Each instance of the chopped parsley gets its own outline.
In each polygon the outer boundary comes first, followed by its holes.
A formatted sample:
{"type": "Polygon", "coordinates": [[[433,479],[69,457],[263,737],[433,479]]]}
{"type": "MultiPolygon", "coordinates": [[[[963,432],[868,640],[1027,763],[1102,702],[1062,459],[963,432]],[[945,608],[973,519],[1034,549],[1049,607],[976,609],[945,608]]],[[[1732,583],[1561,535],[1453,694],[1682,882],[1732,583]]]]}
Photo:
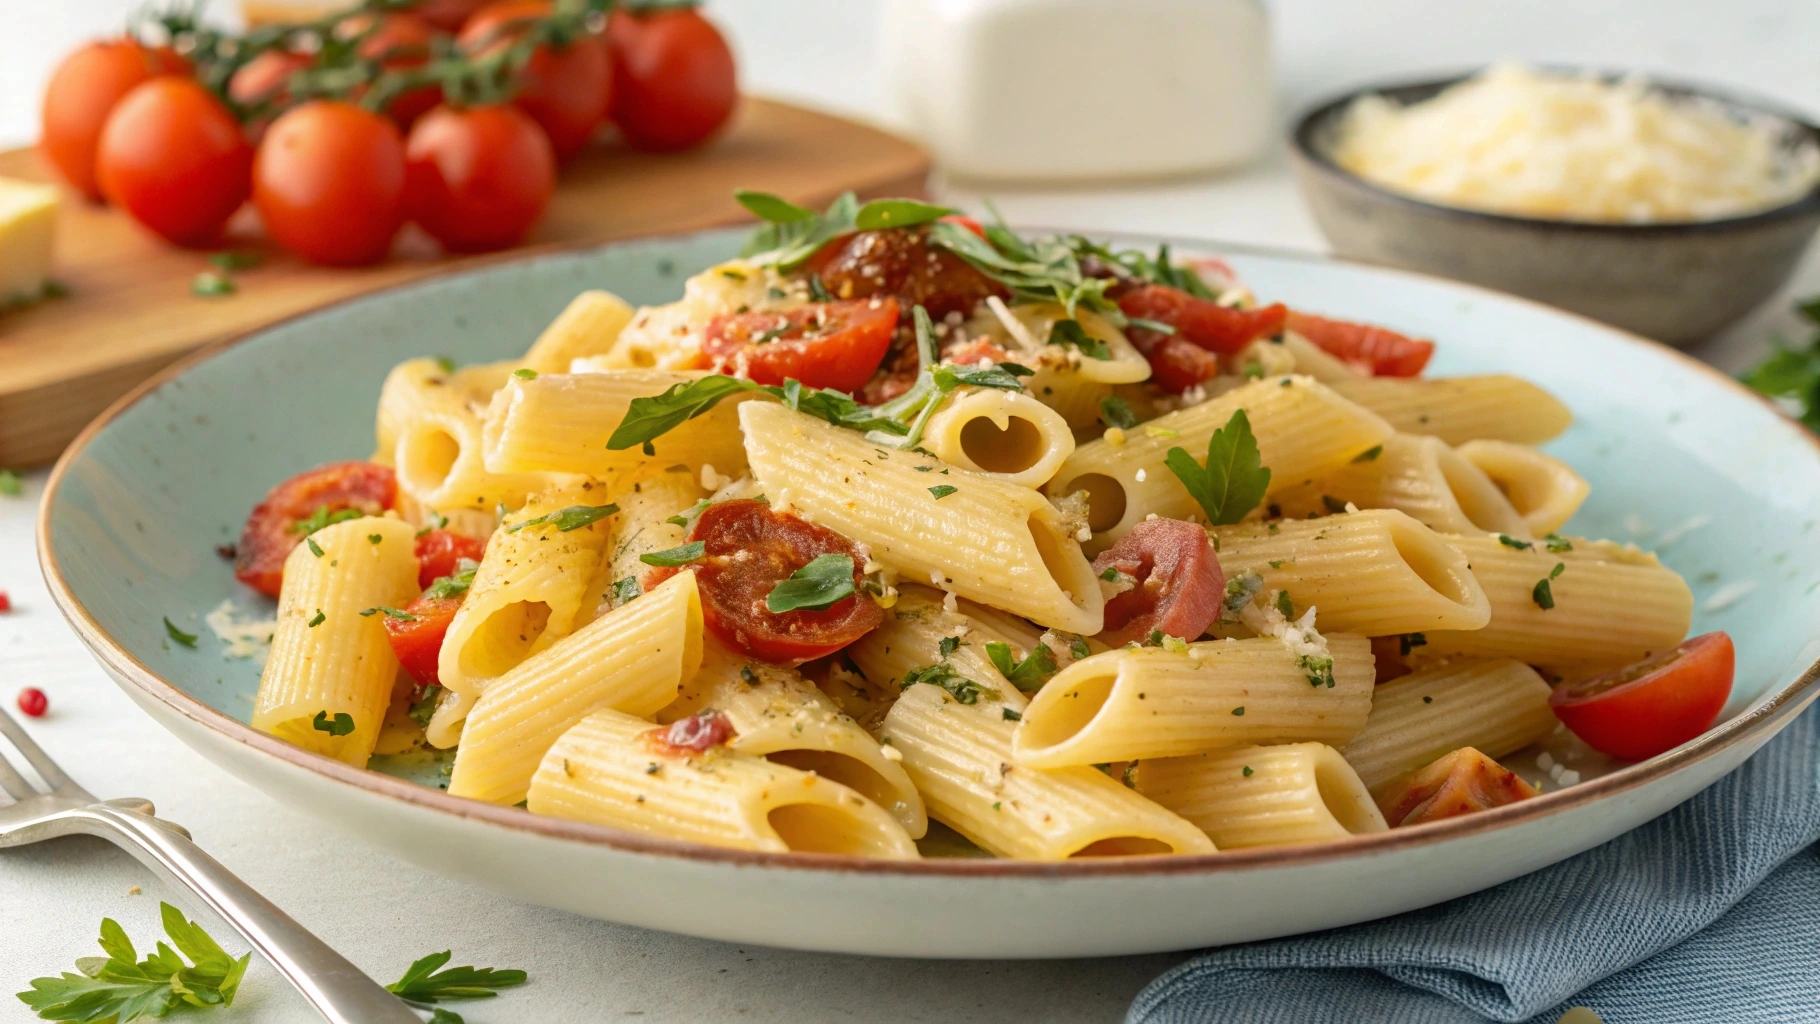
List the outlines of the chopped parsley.
{"type": "Polygon", "coordinates": [[[1418,632],[1402,634],[1399,638],[1400,653],[1404,656],[1409,655],[1414,648],[1424,646],[1428,643],[1425,634],[1418,632]]]}
{"type": "Polygon", "coordinates": [[[1232,709],[1231,715],[1235,717],[1241,717],[1245,714],[1245,710],[1244,706],[1239,706],[1232,709]]]}
{"type": "Polygon", "coordinates": [[[1077,636],[1070,641],[1070,652],[1073,658],[1077,660],[1086,658],[1091,655],[1091,649],[1084,638],[1077,636]]]}
{"type": "Polygon", "coordinates": [[[1113,566],[1109,566],[1099,574],[1099,579],[1109,582],[1115,582],[1123,575],[1119,569],[1113,566]]]}
{"type": "Polygon", "coordinates": [[[1047,341],[1048,345],[1071,347],[1078,349],[1084,356],[1103,361],[1112,359],[1113,355],[1109,346],[1105,341],[1089,335],[1081,324],[1075,319],[1068,318],[1059,320],[1053,324],[1047,341]]]}
{"type": "Polygon", "coordinates": [[[1205,464],[1200,464],[1182,447],[1171,447],[1165,458],[1166,464],[1205,512],[1211,525],[1224,525],[1238,522],[1261,502],[1271,477],[1270,469],[1262,466],[1256,440],[1251,431],[1245,409],[1235,411],[1224,427],[1213,432],[1209,440],[1205,464]]]}
{"type": "Polygon", "coordinates": [[[21,478],[11,470],[0,469],[0,494],[9,497],[19,497],[23,495],[24,490],[21,478]]]}
{"type": "Polygon", "coordinates": [[[1099,408],[1102,420],[1107,426],[1122,429],[1129,429],[1135,426],[1138,420],[1134,412],[1125,400],[1115,395],[1109,395],[1101,399],[1099,408]]]}
{"type": "Polygon", "coordinates": [[[197,645],[198,639],[197,635],[184,632],[174,625],[166,616],[163,620],[169,638],[183,647],[194,649],[197,645]]]}
{"type": "Polygon", "coordinates": [[[237,290],[237,285],[229,276],[213,271],[201,271],[192,279],[191,294],[201,297],[221,297],[234,294],[237,290]]]}
{"type": "Polygon", "coordinates": [[[314,730],[327,733],[332,737],[339,737],[351,734],[355,729],[355,724],[351,715],[346,712],[337,712],[331,720],[326,710],[318,712],[312,720],[312,726],[314,730]]]}
{"type": "Polygon", "coordinates": [[[371,544],[377,545],[383,541],[383,534],[369,534],[367,538],[371,544]]]}
{"type": "Polygon", "coordinates": [[[1294,621],[1295,616],[1293,603],[1286,590],[1278,590],[1275,603],[1278,610],[1286,619],[1294,621]]]}
{"type": "Polygon", "coordinates": [[[304,541],[315,558],[320,558],[324,557],[325,552],[314,539],[313,537],[309,537],[304,541]]]}
{"type": "Polygon", "coordinates": [[[364,517],[365,513],[357,508],[344,508],[331,512],[326,505],[319,505],[309,518],[293,522],[290,531],[305,538],[333,524],[364,517]]]}
{"type": "Polygon", "coordinates": [[[1007,706],[1002,708],[1002,719],[1006,721],[1021,721],[1022,713],[1007,706]]]}
{"type": "Polygon", "coordinates": [[[505,532],[514,533],[528,527],[549,524],[555,525],[560,532],[571,532],[588,526],[619,511],[618,506],[612,503],[600,506],[572,506],[508,526],[505,532]]]}
{"type": "Polygon", "coordinates": [[[705,541],[694,541],[664,550],[641,554],[638,559],[644,564],[663,567],[683,566],[695,562],[703,557],[705,550],[705,541]]]}
{"type": "Polygon", "coordinates": [[[1507,547],[1518,550],[1533,550],[1534,544],[1531,542],[1516,538],[1501,533],[1496,536],[1499,543],[1507,547]]]}
{"type": "Polygon", "coordinates": [[[317,609],[314,617],[309,620],[306,624],[308,628],[314,628],[323,623],[326,619],[326,615],[321,609],[317,609]]]}
{"type": "Polygon", "coordinates": [[[959,489],[955,486],[943,484],[934,486],[927,488],[934,498],[938,500],[954,493],[959,489]]]}
{"type": "Polygon", "coordinates": [[[940,656],[945,659],[951,656],[963,645],[960,636],[943,637],[939,642],[938,647],[940,656]]]}
{"type": "Polygon", "coordinates": [[[1556,533],[1549,533],[1544,539],[1546,550],[1551,553],[1563,553],[1573,551],[1573,546],[1570,541],[1556,533]]]}
{"type": "Polygon", "coordinates": [[[1263,585],[1262,577],[1254,570],[1247,569],[1236,574],[1226,582],[1222,604],[1224,612],[1230,616],[1236,616],[1253,600],[1262,589],[1263,585]]]}
{"type": "Polygon", "coordinates": [[[472,587],[478,568],[478,563],[464,557],[458,564],[456,573],[435,579],[421,596],[431,599],[440,599],[456,597],[466,593],[472,587]]]}
{"type": "Polygon", "coordinates": [[[1243,777],[1249,778],[1255,773],[1252,767],[1247,765],[1243,767],[1242,773],[1243,777]]]}
{"type": "Polygon", "coordinates": [[[424,687],[422,695],[409,706],[407,716],[420,727],[426,730],[434,714],[444,688],[438,685],[432,684],[424,687]]]}
{"type": "Polygon", "coordinates": [[[399,621],[417,621],[417,616],[389,606],[376,606],[359,611],[360,616],[369,617],[378,613],[384,613],[387,618],[399,621]]]}
{"type": "Polygon", "coordinates": [[[634,576],[626,576],[614,582],[612,588],[613,598],[616,605],[623,605],[642,595],[638,579],[634,576]]]}
{"type": "Polygon", "coordinates": [[[999,641],[990,641],[985,646],[988,657],[1003,676],[1018,689],[1025,692],[1034,691],[1056,673],[1057,665],[1054,654],[1046,644],[1037,643],[1021,661],[1015,658],[1013,649],[1007,644],[999,641]]]}
{"type": "Polygon", "coordinates": [[[1354,457],[1350,462],[1357,463],[1361,463],[1374,461],[1383,453],[1383,445],[1379,444],[1372,447],[1354,457]]]}
{"type": "Polygon", "coordinates": [[[841,600],[854,594],[855,563],[851,555],[840,553],[828,553],[817,557],[774,586],[765,599],[765,608],[774,615],[799,610],[824,610],[841,600]]]}
{"type": "Polygon", "coordinates": [[[539,374],[534,369],[526,368],[519,368],[512,371],[512,377],[522,380],[531,380],[536,378],[539,374]]]}
{"type": "Polygon", "coordinates": [[[1312,686],[1318,688],[1324,686],[1331,688],[1337,685],[1333,674],[1334,662],[1333,657],[1304,654],[1298,656],[1296,660],[1297,667],[1303,671],[1312,686]]]}
{"type": "Polygon", "coordinates": [[[998,691],[961,676],[946,661],[905,673],[899,683],[900,690],[922,682],[947,691],[959,704],[974,705],[982,696],[996,700],[1000,695],[998,691]]]}
{"type": "Polygon", "coordinates": [[[1551,581],[1559,577],[1565,569],[1564,563],[1557,563],[1547,576],[1537,582],[1532,590],[1532,599],[1537,606],[1544,610],[1549,610],[1555,607],[1555,600],[1552,592],[1551,581]]]}

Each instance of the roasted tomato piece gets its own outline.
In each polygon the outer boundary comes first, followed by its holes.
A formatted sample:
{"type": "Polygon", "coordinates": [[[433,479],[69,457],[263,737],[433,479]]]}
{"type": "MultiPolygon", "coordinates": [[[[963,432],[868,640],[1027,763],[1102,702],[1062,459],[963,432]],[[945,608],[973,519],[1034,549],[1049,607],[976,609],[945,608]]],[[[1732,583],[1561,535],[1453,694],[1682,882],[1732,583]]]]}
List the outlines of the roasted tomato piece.
{"type": "Polygon", "coordinates": [[[1599,751],[1624,760],[1637,761],[1653,757],[1699,735],[1713,724],[1731,692],[1736,657],[1730,636],[1722,631],[1689,639],[1676,648],[1615,671],[1576,683],[1563,683],[1556,687],[1549,701],[1557,717],[1580,738],[1599,751]]]}
{"type": "Polygon", "coordinates": [[[409,618],[395,617],[387,612],[381,612],[392,649],[402,668],[421,686],[439,685],[438,668],[441,646],[452,621],[465,597],[434,598],[419,596],[400,610],[409,618]]]}
{"type": "Polygon", "coordinates": [[[1217,620],[1224,591],[1224,579],[1220,564],[1203,528],[1180,520],[1157,518],[1140,522],[1111,548],[1101,553],[1092,564],[1094,572],[1104,578],[1109,569],[1135,580],[1135,585],[1105,602],[1105,628],[1096,638],[1111,646],[1142,640],[1158,629],[1164,634],[1192,641],[1200,636],[1217,620]]]}
{"type": "Polygon", "coordinates": [[[1151,369],[1150,382],[1165,391],[1178,394],[1215,376],[1219,368],[1217,358],[1206,350],[1176,335],[1163,335],[1156,332],[1134,329],[1130,333],[1133,341],[1149,362],[1151,369]]]}
{"type": "MultiPolygon", "coordinates": [[[[1283,330],[1288,314],[1287,308],[1281,304],[1249,309],[1231,308],[1169,286],[1150,284],[1121,291],[1117,300],[1121,311],[1128,317],[1155,321],[1175,328],[1176,334],[1167,336],[1188,341],[1210,352],[1227,355],[1235,354],[1257,339],[1274,335],[1283,330]]],[[[1130,333],[1134,344],[1143,349],[1148,335],[1154,337],[1158,332],[1133,327],[1130,333]]]]}
{"type": "Polygon", "coordinates": [[[1414,339],[1382,327],[1325,318],[1298,312],[1289,312],[1286,327],[1307,338],[1323,350],[1365,373],[1376,376],[1412,377],[1421,373],[1434,351],[1433,341],[1414,339]]]}
{"type": "MultiPolygon", "coordinates": [[[[697,574],[706,626],[726,643],[761,661],[794,665],[835,652],[880,625],[884,614],[871,598],[859,590],[864,559],[852,542],[834,531],[773,509],[758,500],[735,500],[710,505],[696,520],[688,540],[704,542],[703,558],[688,568],[697,574]],[[829,553],[853,558],[855,592],[820,610],[804,609],[775,613],[768,610],[766,598],[778,584],[815,559],[829,553]]],[[[647,591],[680,570],[665,567],[649,573],[644,584],[647,591]]]]}
{"type": "Polygon", "coordinates": [[[1001,346],[984,337],[961,341],[942,349],[941,354],[944,360],[959,366],[973,367],[984,361],[996,364],[1010,361],[1011,357],[1001,346]]]}
{"type": "Polygon", "coordinates": [[[320,508],[331,514],[352,508],[366,514],[377,514],[396,505],[396,481],[392,469],[367,462],[352,461],[325,465],[300,473],[274,487],[248,516],[236,548],[236,577],[243,583],[272,597],[279,596],[284,562],[294,546],[303,539],[297,523],[310,519],[320,508]]]}
{"type": "Polygon", "coordinates": [[[830,293],[845,300],[882,295],[896,296],[905,312],[919,303],[938,321],[949,313],[967,314],[990,295],[1008,299],[1010,292],[952,252],[928,245],[926,226],[855,232],[827,244],[810,259],[806,269],[819,274],[830,293]]]}
{"type": "Polygon", "coordinates": [[[434,529],[417,537],[414,552],[420,562],[419,585],[426,588],[438,578],[455,574],[458,570],[461,558],[479,562],[487,546],[485,541],[442,529],[434,529]]]}
{"type": "Polygon", "coordinates": [[[1378,797],[1378,804],[1391,828],[1441,820],[1508,804],[1538,795],[1529,784],[1475,748],[1463,747],[1396,781],[1378,797]]]}
{"type": "Polygon", "coordinates": [[[717,317],[705,331],[702,348],[719,369],[765,384],[779,385],[791,377],[812,388],[830,388],[850,393],[859,390],[871,378],[888,351],[900,311],[894,297],[813,304],[782,312],[748,312],[717,317]]]}
{"type": "Polygon", "coordinates": [[[690,757],[727,743],[737,735],[731,720],[720,710],[709,709],[677,720],[667,726],[654,729],[642,734],[646,746],[654,752],[665,756],[690,757]]]}

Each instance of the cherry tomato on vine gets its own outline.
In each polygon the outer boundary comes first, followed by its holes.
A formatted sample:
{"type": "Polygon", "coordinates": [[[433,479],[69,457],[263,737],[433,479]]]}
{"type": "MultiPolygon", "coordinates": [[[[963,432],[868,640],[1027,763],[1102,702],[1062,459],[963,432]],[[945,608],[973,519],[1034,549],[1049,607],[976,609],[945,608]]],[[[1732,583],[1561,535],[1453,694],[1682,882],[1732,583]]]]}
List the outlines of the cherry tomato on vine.
{"type": "Polygon", "coordinates": [[[132,40],[110,40],[88,44],[71,53],[55,70],[47,86],[41,106],[41,152],[67,183],[96,202],[103,198],[96,172],[96,159],[100,136],[108,117],[119,101],[141,83],[162,75],[187,76],[191,70],[189,64],[171,51],[147,48],[132,40]]]}
{"type": "Polygon", "coordinates": [[[489,0],[425,0],[415,10],[415,14],[436,28],[449,32],[457,32],[477,10],[486,5],[489,0]]]}
{"type": "Polygon", "coordinates": [[[479,252],[510,247],[520,242],[541,216],[556,186],[556,159],[547,135],[523,112],[509,103],[463,109],[439,107],[422,117],[411,130],[406,146],[406,214],[451,252],[479,252]]]}
{"type": "Polygon", "coordinates": [[[259,148],[253,171],[253,198],[268,233],[276,241],[309,261],[331,265],[361,265],[383,259],[404,218],[405,149],[397,129],[387,118],[346,102],[315,100],[292,109],[273,122],[259,148]]]}
{"type": "Polygon", "coordinates": [[[636,149],[658,151],[681,150],[705,141],[727,122],[737,101],[736,70],[732,54],[721,32],[692,9],[668,9],[636,14],[622,7],[614,10],[608,19],[607,37],[613,63],[612,119],[619,125],[628,144],[636,149]]]}
{"type": "MultiPolygon", "coordinates": [[[[387,71],[421,67],[429,61],[431,46],[441,33],[420,15],[406,12],[397,12],[384,15],[378,26],[359,43],[357,53],[362,59],[378,61],[387,71]]],[[[442,101],[442,89],[435,85],[426,85],[404,91],[386,105],[386,113],[404,129],[442,101]]],[[[343,21],[338,30],[350,38],[366,31],[371,23],[371,16],[362,15],[343,21]]]]}
{"type": "Polygon", "coordinates": [[[220,100],[202,86],[185,78],[159,77],[138,85],[120,101],[108,118],[99,141],[95,170],[105,197],[152,230],[177,245],[200,246],[211,244],[248,195],[253,152],[238,122],[220,100]]]}
{"type": "MultiPolygon", "coordinates": [[[[558,160],[566,160],[582,151],[607,114],[613,80],[606,49],[591,39],[581,39],[563,47],[539,46],[525,66],[514,102],[545,130],[558,160]]],[[[475,55],[483,55],[505,45],[516,32],[507,27],[515,21],[549,16],[553,6],[546,0],[505,0],[487,5],[467,21],[458,37],[458,44],[475,55]]]]}
{"type": "Polygon", "coordinates": [[[288,96],[287,83],[292,74],[310,66],[311,60],[308,55],[275,50],[267,50],[260,53],[237,70],[229,80],[228,96],[237,103],[248,106],[269,100],[282,104],[288,96]]]}

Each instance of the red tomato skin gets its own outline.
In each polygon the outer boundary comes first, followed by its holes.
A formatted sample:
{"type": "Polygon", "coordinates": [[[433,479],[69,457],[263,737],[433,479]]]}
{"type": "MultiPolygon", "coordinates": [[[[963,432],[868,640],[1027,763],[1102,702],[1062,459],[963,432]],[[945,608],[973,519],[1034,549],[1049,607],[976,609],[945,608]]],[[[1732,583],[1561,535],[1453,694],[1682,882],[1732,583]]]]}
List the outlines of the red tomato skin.
{"type": "Polygon", "coordinates": [[[457,573],[461,558],[480,562],[486,547],[486,541],[442,529],[433,529],[416,538],[414,552],[420,563],[419,586],[427,589],[436,579],[457,573]]]}
{"type": "Polygon", "coordinates": [[[397,619],[380,612],[394,654],[403,669],[421,686],[440,685],[438,671],[440,650],[452,620],[464,601],[465,597],[433,598],[419,596],[399,610],[414,617],[408,620],[397,619]]]}
{"type": "Polygon", "coordinates": [[[1569,729],[1595,749],[1621,760],[1642,761],[1671,749],[1703,733],[1714,723],[1730,694],[1735,667],[1735,649],[1728,634],[1715,631],[1686,641],[1669,653],[1581,683],[1561,683],[1549,698],[1555,714],[1569,729]],[[1609,679],[1628,675],[1633,677],[1595,693],[1609,679]]]}
{"type": "Polygon", "coordinates": [[[1113,647],[1146,639],[1153,630],[1189,641],[1199,638],[1219,617],[1225,584],[1221,566],[1204,529],[1192,523],[1156,517],[1139,523],[1113,546],[1097,556],[1091,565],[1096,576],[1111,568],[1136,579],[1136,586],[1107,600],[1105,608],[1105,628],[1096,638],[1113,647]]]}
{"type": "Polygon", "coordinates": [[[436,28],[445,32],[457,32],[474,13],[487,4],[487,0],[426,0],[415,9],[415,14],[436,28]]]}
{"type": "MultiPolygon", "coordinates": [[[[416,13],[394,12],[383,15],[380,26],[364,39],[357,48],[358,55],[364,59],[379,61],[385,69],[405,69],[422,66],[430,60],[429,47],[440,33],[432,24],[416,13]]],[[[408,130],[418,118],[442,102],[441,86],[426,85],[400,93],[387,104],[385,112],[401,129],[408,130]]],[[[342,22],[342,31],[354,36],[365,30],[370,21],[370,16],[358,16],[342,22]]]]}
{"type": "Polygon", "coordinates": [[[1435,347],[1432,341],[1416,339],[1377,326],[1331,319],[1298,312],[1290,312],[1285,326],[1308,338],[1325,351],[1369,375],[1407,377],[1419,376],[1431,357],[1435,347]]]}
{"type": "Polygon", "coordinates": [[[520,243],[544,213],[557,182],[556,157],[546,134],[516,106],[502,105],[458,110],[441,106],[422,117],[412,129],[406,145],[406,206],[408,215],[451,252],[479,252],[507,248],[520,243]]]}
{"type": "Polygon", "coordinates": [[[1153,332],[1133,330],[1132,339],[1149,362],[1152,370],[1150,382],[1166,392],[1178,394],[1215,376],[1219,369],[1217,358],[1206,350],[1182,338],[1172,335],[1155,336],[1153,332]],[[1136,335],[1151,336],[1141,340],[1136,335]]]}
{"type": "Polygon", "coordinates": [[[324,465],[298,474],[276,485],[249,514],[236,547],[235,572],[237,580],[273,598],[280,594],[284,561],[301,538],[292,529],[297,521],[309,518],[320,506],[332,512],[352,507],[374,514],[396,506],[396,481],[392,469],[371,463],[352,461],[324,465]]]}
{"type": "Polygon", "coordinates": [[[275,50],[267,50],[260,53],[236,71],[229,81],[228,96],[237,103],[250,105],[266,99],[275,99],[282,103],[289,94],[286,84],[292,74],[310,66],[310,56],[275,50]]]}
{"type": "Polygon", "coordinates": [[[983,240],[987,239],[985,230],[981,222],[972,217],[956,214],[950,214],[938,219],[943,222],[955,224],[965,229],[983,240]]]}
{"type": "Polygon", "coordinates": [[[606,38],[612,59],[611,116],[631,148],[647,151],[672,151],[690,148],[710,138],[727,123],[738,101],[737,73],[733,54],[719,31],[695,10],[675,9],[635,15],[621,6],[609,16],[606,38]]]}
{"type": "MultiPolygon", "coordinates": [[[[775,512],[763,501],[743,499],[712,504],[699,515],[688,539],[705,543],[703,559],[688,568],[697,575],[706,627],[731,647],[765,662],[794,665],[833,653],[883,623],[883,611],[859,587],[859,567],[866,561],[846,537],[786,513],[775,512]],[[764,608],[764,598],[775,584],[823,553],[846,553],[855,559],[855,593],[820,611],[804,610],[773,614],[764,608]]],[[[661,568],[647,574],[643,585],[648,591],[681,569],[661,568]]]]}
{"type": "Polygon", "coordinates": [[[110,40],[91,43],[71,52],[51,75],[42,100],[40,151],[65,182],[92,201],[102,201],[103,194],[97,175],[96,161],[100,137],[108,117],[119,101],[140,84],[160,75],[188,76],[192,71],[187,61],[167,50],[149,49],[131,40],[110,40]]]}
{"type": "Polygon", "coordinates": [[[728,371],[737,372],[758,383],[780,385],[792,377],[808,387],[854,392],[867,384],[887,352],[899,317],[899,305],[894,298],[817,303],[782,313],[747,313],[722,316],[711,322],[704,335],[703,352],[728,371]],[[753,345],[750,340],[787,323],[792,331],[770,341],[753,345]],[[820,334],[813,325],[818,313],[836,327],[820,334]]]}
{"type": "Polygon", "coordinates": [[[374,264],[385,256],[404,218],[405,155],[403,143],[395,126],[384,117],[341,101],[310,101],[287,112],[272,124],[260,146],[254,168],[254,202],[267,231],[275,241],[313,263],[336,266],[374,264]]]}
{"type": "MultiPolygon", "coordinates": [[[[1177,334],[1168,336],[1186,340],[1210,352],[1225,355],[1235,354],[1257,339],[1280,333],[1287,319],[1288,309],[1280,304],[1244,310],[1227,307],[1169,286],[1149,284],[1123,290],[1117,298],[1120,309],[1129,317],[1153,320],[1175,327],[1177,334]]],[[[1133,331],[1133,335],[1154,334],[1140,328],[1133,331]]],[[[1135,336],[1133,343],[1143,347],[1135,336]]]]}
{"type": "MultiPolygon", "coordinates": [[[[525,66],[515,103],[544,129],[559,162],[566,161],[583,150],[607,115],[613,81],[606,48],[593,39],[583,39],[561,49],[541,45],[525,66]]],[[[473,53],[485,53],[504,43],[489,42],[503,27],[516,20],[547,17],[553,6],[546,0],[505,0],[487,5],[467,21],[458,37],[458,44],[473,53]]]]}
{"type": "Polygon", "coordinates": [[[187,79],[167,76],[145,81],[122,99],[109,116],[100,137],[96,168],[103,194],[146,227],[178,246],[202,247],[215,243],[227,221],[248,197],[253,152],[238,123],[223,104],[202,86],[187,79]]]}
{"type": "Polygon", "coordinates": [[[927,245],[927,228],[919,227],[862,231],[839,237],[821,248],[806,264],[806,270],[820,275],[828,291],[838,299],[858,299],[881,295],[896,296],[903,314],[920,304],[938,321],[950,313],[968,314],[989,296],[1009,298],[1009,291],[951,252],[927,245]]]}

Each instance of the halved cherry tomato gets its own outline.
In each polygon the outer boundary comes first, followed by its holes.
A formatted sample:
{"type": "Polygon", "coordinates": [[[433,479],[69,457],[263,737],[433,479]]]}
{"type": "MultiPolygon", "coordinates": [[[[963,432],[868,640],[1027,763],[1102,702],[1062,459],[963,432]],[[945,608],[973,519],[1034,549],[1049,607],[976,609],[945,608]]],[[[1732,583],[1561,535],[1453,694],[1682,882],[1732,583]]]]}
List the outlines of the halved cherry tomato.
{"type": "Polygon", "coordinates": [[[260,145],[254,168],[254,202],[268,233],[280,244],[314,263],[342,266],[367,264],[383,259],[404,219],[405,153],[396,125],[386,118],[347,102],[316,100],[293,108],[273,122],[260,145]]]}
{"type": "Polygon", "coordinates": [[[1135,580],[1135,586],[1107,600],[1105,607],[1105,628],[1096,638],[1112,646],[1145,639],[1154,630],[1189,641],[1199,638],[1219,616],[1225,586],[1222,569],[1204,528],[1179,520],[1157,518],[1142,521],[1109,549],[1099,554],[1091,564],[1097,576],[1111,569],[1135,580]]]}
{"type": "MultiPolygon", "coordinates": [[[[1153,320],[1175,328],[1174,337],[1186,340],[1210,352],[1226,355],[1235,354],[1257,339],[1277,334],[1283,329],[1288,313],[1287,308],[1281,304],[1249,309],[1231,308],[1169,286],[1150,284],[1124,290],[1118,296],[1118,305],[1127,317],[1153,320]]],[[[1160,333],[1135,327],[1131,332],[1133,342],[1143,348],[1140,336],[1160,333]]]]}
{"type": "Polygon", "coordinates": [[[421,686],[439,685],[438,669],[440,650],[452,620],[466,597],[434,598],[419,596],[399,610],[408,615],[408,619],[395,618],[383,612],[384,624],[393,652],[403,669],[421,686]]]}
{"type": "Polygon", "coordinates": [[[192,80],[168,76],[154,78],[137,86],[116,104],[101,133],[95,168],[103,194],[142,224],[179,246],[204,246],[215,243],[228,219],[248,198],[253,151],[234,116],[211,92],[192,80]]]}
{"type": "MultiPolygon", "coordinates": [[[[430,62],[430,46],[440,33],[431,23],[414,12],[392,12],[382,16],[378,26],[359,43],[356,54],[363,59],[378,62],[383,68],[393,70],[418,67],[430,62]]],[[[385,111],[402,129],[408,129],[419,117],[442,102],[442,89],[436,85],[424,85],[401,93],[388,102],[385,111]]],[[[373,15],[361,15],[342,21],[337,30],[346,38],[353,38],[368,30],[373,15]]],[[[358,99],[358,92],[349,98],[358,99]]]]}
{"type": "Polygon", "coordinates": [[[830,293],[844,300],[884,295],[896,296],[904,313],[921,304],[936,321],[952,312],[966,315],[989,296],[1009,298],[1009,291],[951,252],[927,245],[925,226],[855,232],[829,242],[808,261],[806,269],[819,274],[830,293]]]}
{"type": "Polygon", "coordinates": [[[279,595],[285,558],[302,538],[295,526],[321,509],[331,513],[351,508],[373,515],[396,506],[396,481],[392,469],[367,462],[351,461],[324,465],[298,474],[276,485],[249,514],[236,547],[235,574],[239,581],[272,597],[279,595]]]}
{"type": "Polygon", "coordinates": [[[419,586],[427,588],[438,578],[455,574],[459,569],[459,560],[466,559],[478,562],[484,554],[487,541],[440,529],[434,529],[416,538],[414,552],[420,563],[419,586]]]}
{"type": "Polygon", "coordinates": [[[764,384],[780,384],[794,377],[806,386],[852,392],[864,386],[877,369],[889,346],[900,314],[897,300],[887,296],[879,299],[818,303],[782,312],[729,314],[712,320],[703,336],[702,351],[724,370],[764,384]]]}
{"type": "Polygon", "coordinates": [[[1725,632],[1713,632],[1690,639],[1676,648],[1619,670],[1577,683],[1562,683],[1555,688],[1549,701],[1557,717],[1576,735],[1597,750],[1620,759],[1635,761],[1651,758],[1699,735],[1712,725],[1730,695],[1736,658],[1732,641],[1725,632]]]}
{"type": "Polygon", "coordinates": [[[611,116],[632,148],[650,151],[667,151],[687,148],[706,140],[727,122],[738,99],[736,72],[732,53],[718,30],[693,9],[665,9],[639,13],[620,5],[609,17],[606,36],[612,63],[611,116]]]}
{"type": "Polygon", "coordinates": [[[188,76],[192,70],[187,61],[170,51],[145,47],[133,40],[96,41],[72,52],[57,67],[47,85],[41,107],[40,151],[68,184],[96,202],[103,198],[96,167],[99,140],[109,115],[122,98],[143,82],[162,75],[188,76]]]}
{"type": "Polygon", "coordinates": [[[545,211],[556,184],[556,159],[547,135],[516,105],[503,104],[461,109],[439,107],[422,117],[413,127],[406,144],[407,182],[405,198],[408,215],[451,252],[478,252],[510,247],[521,241],[545,211]]]}
{"type": "Polygon", "coordinates": [[[1506,805],[1538,795],[1529,784],[1475,748],[1463,746],[1391,784],[1376,798],[1388,824],[1393,828],[1433,822],[1506,805]]]}
{"type": "Polygon", "coordinates": [[[1157,332],[1134,329],[1127,334],[1151,364],[1150,382],[1165,391],[1178,394],[1215,376],[1219,368],[1217,358],[1208,351],[1177,335],[1162,335],[1157,332]]]}
{"type": "MultiPolygon", "coordinates": [[[[712,504],[698,516],[688,540],[704,542],[703,558],[689,568],[697,574],[706,626],[725,642],[757,659],[782,664],[797,664],[833,653],[883,623],[883,611],[859,589],[864,558],[853,543],[836,532],[786,513],[775,512],[763,501],[741,499],[712,504]],[[766,597],[777,584],[816,558],[826,554],[846,554],[854,559],[855,593],[822,610],[799,610],[776,614],[766,608],[766,597]]],[[[649,572],[644,584],[647,591],[680,570],[666,567],[649,572]]]]}
{"type": "Polygon", "coordinates": [[[1408,377],[1419,375],[1429,360],[1435,348],[1433,341],[1414,339],[1387,329],[1370,325],[1330,319],[1299,312],[1289,312],[1286,324],[1288,329],[1302,335],[1330,354],[1370,375],[1408,377]]]}
{"type": "MultiPolygon", "coordinates": [[[[539,46],[525,66],[515,103],[546,131],[558,160],[567,160],[581,151],[604,120],[611,97],[612,75],[606,48],[590,37],[564,47],[539,46]]],[[[547,17],[553,8],[549,0],[505,0],[485,6],[466,22],[458,38],[459,45],[478,56],[508,44],[516,32],[507,27],[519,20],[547,17]]]]}

